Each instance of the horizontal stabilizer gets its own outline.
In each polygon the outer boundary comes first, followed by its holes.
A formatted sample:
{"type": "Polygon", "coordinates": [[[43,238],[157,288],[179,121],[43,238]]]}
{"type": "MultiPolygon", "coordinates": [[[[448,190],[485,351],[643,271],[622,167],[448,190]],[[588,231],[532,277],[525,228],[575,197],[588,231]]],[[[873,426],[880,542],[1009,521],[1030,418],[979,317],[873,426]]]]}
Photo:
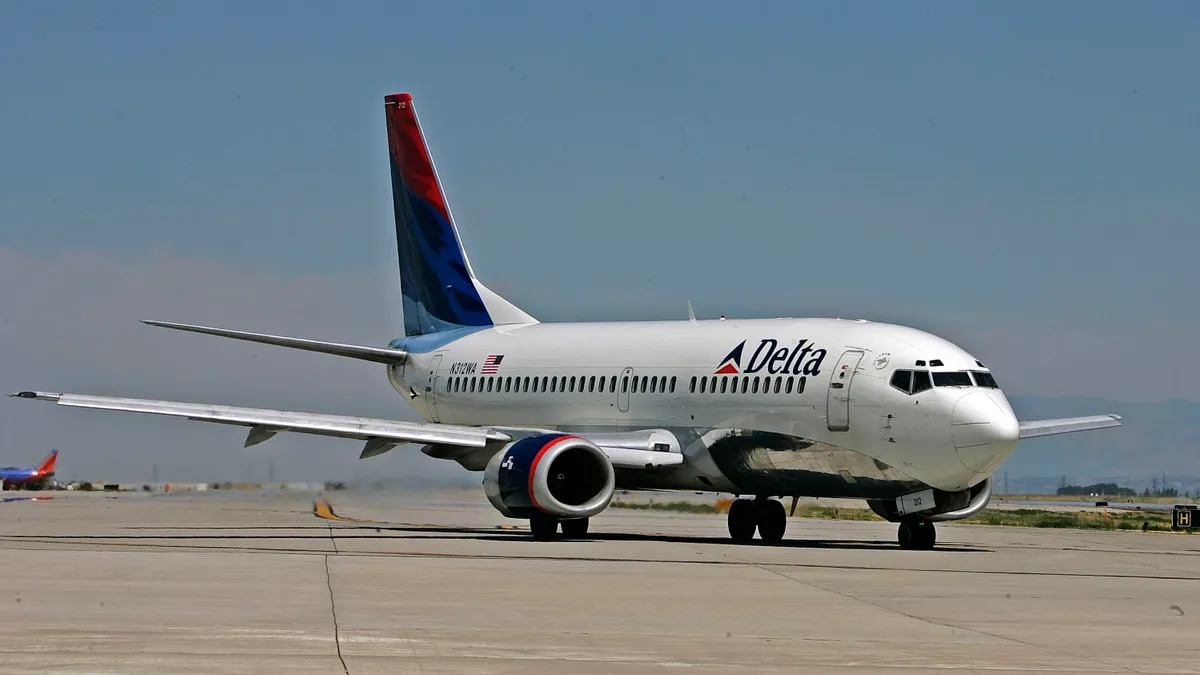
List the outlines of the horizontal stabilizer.
{"type": "Polygon", "coordinates": [[[240,331],[161,321],[144,320],[143,323],[154,326],[205,334],[259,343],[334,355],[393,365],[402,364],[407,357],[407,352],[395,349],[353,345],[240,331]]]}
{"type": "Polygon", "coordinates": [[[1020,438],[1024,439],[1114,427],[1121,426],[1121,417],[1115,414],[1042,420],[1020,421],[1020,438]]]}

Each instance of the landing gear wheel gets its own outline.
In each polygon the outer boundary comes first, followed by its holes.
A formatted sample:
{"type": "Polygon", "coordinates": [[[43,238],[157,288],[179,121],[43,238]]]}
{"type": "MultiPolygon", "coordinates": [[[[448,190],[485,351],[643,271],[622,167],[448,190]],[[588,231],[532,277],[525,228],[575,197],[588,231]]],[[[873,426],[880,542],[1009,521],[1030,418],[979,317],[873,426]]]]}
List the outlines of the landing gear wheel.
{"type": "Polygon", "coordinates": [[[777,542],[782,540],[786,529],[787,519],[785,508],[781,502],[771,499],[757,501],[756,505],[757,527],[759,535],[764,542],[777,542]]]}
{"type": "Polygon", "coordinates": [[[580,538],[585,536],[588,530],[589,521],[588,517],[579,519],[565,520],[561,522],[562,534],[564,538],[580,538]]]}
{"type": "Polygon", "coordinates": [[[898,543],[902,549],[911,550],[928,550],[934,548],[936,541],[936,531],[933,523],[921,520],[903,521],[898,528],[898,543]]]}
{"type": "Polygon", "coordinates": [[[559,522],[555,519],[551,517],[540,514],[530,518],[530,529],[535,539],[552,539],[556,537],[558,533],[559,522]]]}
{"type": "Polygon", "coordinates": [[[735,499],[728,510],[728,527],[731,538],[738,542],[746,542],[753,539],[757,525],[757,516],[754,502],[746,499],[735,499]]]}

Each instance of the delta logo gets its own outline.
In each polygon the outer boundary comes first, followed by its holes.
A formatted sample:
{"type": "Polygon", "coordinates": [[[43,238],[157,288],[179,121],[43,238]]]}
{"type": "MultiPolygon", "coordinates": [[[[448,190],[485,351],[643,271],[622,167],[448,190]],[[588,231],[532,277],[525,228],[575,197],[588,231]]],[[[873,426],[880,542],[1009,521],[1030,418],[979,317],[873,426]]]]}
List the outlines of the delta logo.
{"type": "Polygon", "coordinates": [[[823,361],[827,354],[827,350],[816,348],[806,339],[802,339],[793,347],[779,346],[777,339],[767,338],[761,340],[743,370],[742,362],[746,341],[742,341],[721,360],[714,374],[724,375],[753,374],[764,370],[771,375],[784,374],[818,376],[823,361]]]}

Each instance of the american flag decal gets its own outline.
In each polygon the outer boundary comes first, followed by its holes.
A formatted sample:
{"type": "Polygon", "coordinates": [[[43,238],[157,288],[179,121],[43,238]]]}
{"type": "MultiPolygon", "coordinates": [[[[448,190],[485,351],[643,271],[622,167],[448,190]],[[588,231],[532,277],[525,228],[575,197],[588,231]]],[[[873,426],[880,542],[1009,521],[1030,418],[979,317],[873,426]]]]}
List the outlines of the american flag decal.
{"type": "Polygon", "coordinates": [[[498,368],[504,356],[502,355],[489,355],[481,367],[481,373],[485,375],[494,374],[498,373],[498,368]]]}

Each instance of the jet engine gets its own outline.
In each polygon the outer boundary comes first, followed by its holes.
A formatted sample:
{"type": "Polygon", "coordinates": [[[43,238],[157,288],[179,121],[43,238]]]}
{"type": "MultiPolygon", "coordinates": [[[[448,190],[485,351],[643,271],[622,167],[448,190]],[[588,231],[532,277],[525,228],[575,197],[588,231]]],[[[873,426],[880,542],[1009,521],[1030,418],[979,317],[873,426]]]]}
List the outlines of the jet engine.
{"type": "Polygon", "coordinates": [[[615,473],[609,458],[597,445],[585,438],[568,434],[549,433],[521,439],[508,444],[491,458],[484,472],[485,491],[491,504],[506,517],[527,519],[543,514],[562,520],[588,518],[600,513],[609,505],[615,490],[615,473]]]}

